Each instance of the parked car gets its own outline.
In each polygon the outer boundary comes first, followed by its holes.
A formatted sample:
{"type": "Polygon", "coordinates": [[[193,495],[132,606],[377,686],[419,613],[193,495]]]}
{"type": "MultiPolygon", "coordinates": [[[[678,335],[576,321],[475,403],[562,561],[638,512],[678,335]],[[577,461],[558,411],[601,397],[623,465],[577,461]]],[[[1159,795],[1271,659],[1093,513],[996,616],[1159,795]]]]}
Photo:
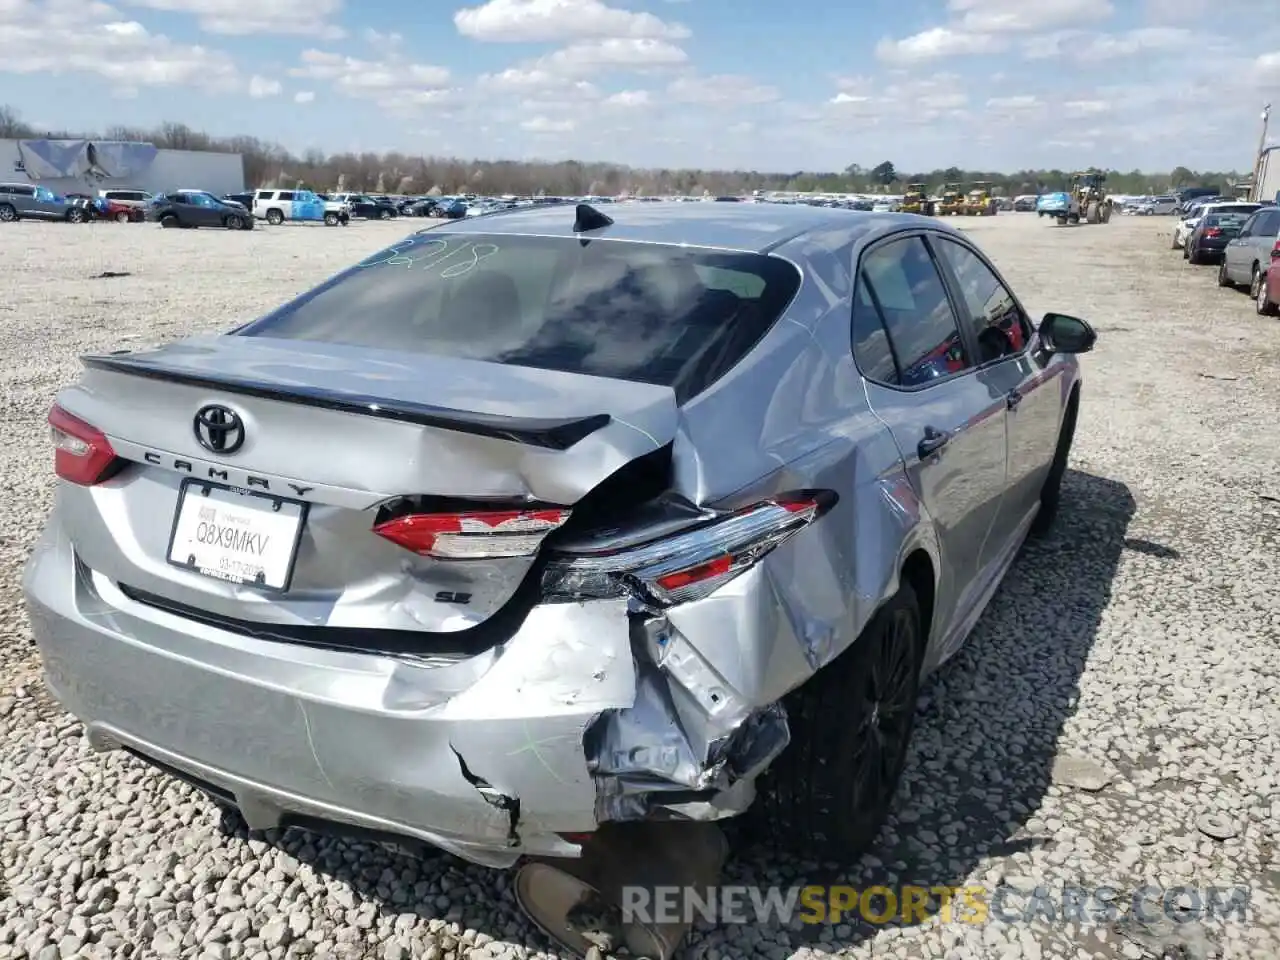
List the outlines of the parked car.
{"type": "Polygon", "coordinates": [[[1184,245],[1184,259],[1194,265],[1220,262],[1226,245],[1238,235],[1243,225],[1249,216],[1248,212],[1223,212],[1213,211],[1200,218],[1184,245]]]}
{"type": "Polygon", "coordinates": [[[1161,196],[1144,200],[1137,205],[1134,212],[1140,215],[1171,215],[1177,213],[1180,205],[1178,198],[1171,196],[1161,196]]]}
{"type": "Polygon", "coordinates": [[[384,199],[374,199],[365,195],[343,193],[330,196],[329,199],[346,204],[352,216],[367,219],[392,219],[398,216],[397,208],[391,201],[384,199]]]}
{"type": "Polygon", "coordinates": [[[146,206],[139,207],[120,201],[99,199],[101,218],[123,223],[138,222],[144,222],[146,218],[146,206]]]}
{"type": "Polygon", "coordinates": [[[1251,297],[1257,299],[1272,261],[1272,252],[1280,247],[1280,207],[1266,205],[1253,214],[1245,221],[1236,237],[1230,240],[1224,249],[1218,274],[1218,285],[1225,287],[1236,287],[1248,283],[1251,297]]]}
{"type": "Polygon", "coordinates": [[[1096,339],[1087,322],[1051,312],[1037,325],[973,239],[940,221],[782,205],[763,218],[752,204],[638,205],[537,207],[440,226],[398,242],[255,321],[224,334],[87,357],[80,381],[60,391],[50,412],[58,497],[22,581],[49,688],[104,750],[124,747],[240,809],[251,828],[360,829],[429,842],[482,865],[505,867],[523,855],[574,857],[601,823],[679,815],[704,820],[743,812],[758,781],[760,823],[791,846],[838,860],[868,844],[884,819],[904,765],[921,679],[955,654],[1030,532],[1046,532],[1059,508],[1082,387],[1077,355],[1096,339]],[[828,266],[853,264],[848,281],[828,266]]]}
{"type": "Polygon", "coordinates": [[[1256,312],[1263,316],[1275,316],[1280,315],[1280,265],[1280,249],[1275,249],[1272,253],[1269,267],[1264,273],[1256,295],[1254,299],[1256,312]]]}
{"type": "Polygon", "coordinates": [[[296,189],[292,190],[260,190],[255,193],[252,209],[254,217],[273,225],[279,225],[287,221],[300,222],[322,222],[327,226],[348,225],[350,218],[350,207],[342,201],[329,199],[309,190],[296,189]]]}
{"type": "Polygon", "coordinates": [[[1186,241],[1203,217],[1211,213],[1236,213],[1251,214],[1263,205],[1259,203],[1234,201],[1203,202],[1199,203],[1193,201],[1191,208],[1175,225],[1172,240],[1172,249],[1183,249],[1186,241]]]}
{"type": "Polygon", "coordinates": [[[208,192],[195,190],[180,190],[172,193],[164,193],[154,196],[147,209],[146,219],[167,228],[222,227],[233,230],[253,230],[254,221],[248,210],[241,206],[219,199],[208,192]]]}
{"type": "Polygon", "coordinates": [[[443,219],[461,219],[467,215],[468,204],[460,199],[452,198],[440,198],[427,213],[428,217],[443,219]]]}
{"type": "Polygon", "coordinates": [[[126,222],[145,219],[145,210],[152,197],[151,192],[129,188],[109,188],[98,192],[98,198],[101,202],[104,213],[108,218],[126,222]],[[123,207],[131,212],[123,217],[119,216],[123,207]]]}
{"type": "Polygon", "coordinates": [[[1036,202],[1039,197],[1033,193],[1028,195],[1020,195],[1014,199],[1012,209],[1016,212],[1033,212],[1036,208],[1036,202]]]}
{"type": "Polygon", "coordinates": [[[70,201],[54,193],[49,188],[29,183],[0,183],[0,222],[12,222],[22,219],[56,220],[77,223],[87,222],[92,216],[92,211],[82,204],[70,201]]]}
{"type": "Polygon", "coordinates": [[[235,203],[244,207],[248,210],[252,210],[255,197],[255,191],[249,191],[240,193],[224,194],[221,199],[226,202],[235,203]]]}

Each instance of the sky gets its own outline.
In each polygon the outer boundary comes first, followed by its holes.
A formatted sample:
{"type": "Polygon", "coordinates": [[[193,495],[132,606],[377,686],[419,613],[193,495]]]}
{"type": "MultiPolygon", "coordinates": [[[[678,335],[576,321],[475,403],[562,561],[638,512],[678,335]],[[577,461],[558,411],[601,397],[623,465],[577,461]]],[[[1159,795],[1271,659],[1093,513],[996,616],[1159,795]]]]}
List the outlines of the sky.
{"type": "Polygon", "coordinates": [[[176,121],[217,135],[254,135],[296,151],[387,151],[472,158],[604,160],[641,167],[690,167],[778,171],[837,170],[890,160],[903,171],[947,167],[1009,171],[1028,168],[1250,169],[1260,133],[1260,111],[1273,95],[1280,109],[1280,16],[1262,16],[1267,0],[697,0],[199,0],[0,0],[0,99],[37,127],[88,130],[176,121]]]}

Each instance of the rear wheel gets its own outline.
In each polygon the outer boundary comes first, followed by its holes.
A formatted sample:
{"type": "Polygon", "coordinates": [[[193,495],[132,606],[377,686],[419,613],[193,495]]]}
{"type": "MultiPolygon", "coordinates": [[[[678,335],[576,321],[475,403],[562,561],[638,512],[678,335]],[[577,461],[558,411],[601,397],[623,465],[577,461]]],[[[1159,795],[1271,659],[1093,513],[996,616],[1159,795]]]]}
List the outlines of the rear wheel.
{"type": "Polygon", "coordinates": [[[180,226],[180,223],[176,215],[172,214],[166,214],[160,218],[160,225],[164,228],[176,228],[180,226]]]}
{"type": "Polygon", "coordinates": [[[394,215],[392,211],[388,209],[383,209],[380,214],[380,219],[385,220],[391,219],[394,215]]]}
{"type": "Polygon", "coordinates": [[[1268,286],[1265,273],[1254,297],[1256,313],[1262,316],[1273,316],[1280,315],[1280,306],[1271,300],[1268,291],[1268,286]]]}
{"type": "Polygon", "coordinates": [[[72,223],[83,223],[87,218],[85,212],[81,207],[72,207],[67,214],[67,220],[72,223]]]}
{"type": "Polygon", "coordinates": [[[114,220],[119,223],[128,223],[131,218],[129,213],[125,211],[120,211],[115,214],[114,220]]]}
{"type": "Polygon", "coordinates": [[[272,225],[277,226],[283,223],[284,219],[283,212],[277,209],[272,209],[267,212],[266,217],[267,222],[272,225]]]}
{"type": "Polygon", "coordinates": [[[324,223],[329,226],[333,226],[339,224],[339,218],[337,214],[332,212],[328,212],[324,214],[324,223]]]}
{"type": "Polygon", "coordinates": [[[1070,398],[1049,472],[1041,489],[1039,509],[1029,530],[1033,536],[1044,536],[1051,529],[1059,511],[1062,483],[1067,467],[1074,436],[1078,412],[1078,392],[1074,392],[1070,398]]]}
{"type": "Polygon", "coordinates": [[[925,634],[919,599],[910,584],[904,581],[896,594],[879,609],[852,647],[785,699],[792,742],[762,778],[760,798],[753,808],[756,830],[765,841],[823,859],[847,861],[857,857],[874,840],[888,812],[902,774],[914,720],[925,634]]]}
{"type": "Polygon", "coordinates": [[[239,230],[243,228],[243,222],[239,216],[234,214],[226,217],[225,222],[225,228],[232,230],[239,230]]]}
{"type": "Polygon", "coordinates": [[[1224,253],[1224,258],[1220,264],[1217,276],[1217,283],[1219,287],[1235,287],[1234,283],[1230,278],[1227,268],[1226,258],[1224,253]]]}
{"type": "Polygon", "coordinates": [[[1252,268],[1251,279],[1249,290],[1250,296],[1256,301],[1259,296],[1261,291],[1265,289],[1265,276],[1259,265],[1255,263],[1252,268]]]}

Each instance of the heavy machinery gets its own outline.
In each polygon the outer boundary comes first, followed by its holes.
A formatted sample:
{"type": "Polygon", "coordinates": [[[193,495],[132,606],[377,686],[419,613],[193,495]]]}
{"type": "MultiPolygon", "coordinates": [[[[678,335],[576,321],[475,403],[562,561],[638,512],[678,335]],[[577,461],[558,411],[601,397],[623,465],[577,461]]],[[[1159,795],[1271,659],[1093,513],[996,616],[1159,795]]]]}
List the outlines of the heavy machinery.
{"type": "Polygon", "coordinates": [[[991,193],[991,183],[984,181],[976,181],[972,185],[970,190],[962,202],[960,213],[967,216],[993,216],[997,214],[997,204],[991,193]]]}
{"type": "Polygon", "coordinates": [[[1045,194],[1038,199],[1036,208],[1039,216],[1053,216],[1060,225],[1079,223],[1083,221],[1089,223],[1109,223],[1113,210],[1113,203],[1106,193],[1105,185],[1106,175],[1099,170],[1073,174],[1070,191],[1045,194]]]}
{"type": "Polygon", "coordinates": [[[942,196],[936,207],[936,214],[943,216],[957,215],[961,213],[964,201],[961,184],[957,183],[945,183],[943,189],[942,196]]]}
{"type": "Polygon", "coordinates": [[[910,183],[900,205],[900,212],[922,214],[928,216],[934,215],[935,204],[929,197],[927,183],[910,183]]]}

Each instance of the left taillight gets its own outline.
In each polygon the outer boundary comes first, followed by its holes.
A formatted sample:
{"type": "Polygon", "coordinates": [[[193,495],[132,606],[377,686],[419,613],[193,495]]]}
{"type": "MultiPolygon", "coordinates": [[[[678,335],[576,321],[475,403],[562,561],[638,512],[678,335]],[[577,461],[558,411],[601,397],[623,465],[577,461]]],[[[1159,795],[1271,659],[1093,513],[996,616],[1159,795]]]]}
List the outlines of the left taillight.
{"type": "Polygon", "coordinates": [[[1222,228],[1210,227],[1204,230],[1203,236],[1207,238],[1210,237],[1220,237],[1224,234],[1222,228]]]}
{"type": "Polygon", "coordinates": [[[376,524],[373,529],[376,534],[414,553],[443,560],[492,559],[528,557],[536,554],[546,536],[562,526],[569,519],[570,511],[559,509],[521,510],[436,513],[411,513],[376,524]]]}
{"type": "Polygon", "coordinates": [[[115,473],[120,463],[115,452],[107,438],[100,430],[54,404],[50,410],[48,417],[55,454],[55,473],[62,479],[78,485],[91,486],[106,480],[115,473]]]}
{"type": "Polygon", "coordinates": [[[836,504],[836,493],[824,490],[807,490],[778,495],[721,516],[704,525],[630,549],[604,554],[579,554],[554,557],[543,575],[543,594],[548,600],[567,601],[633,596],[650,605],[664,608],[703,599],[751,568],[782,543],[809,526],[836,504]]]}

